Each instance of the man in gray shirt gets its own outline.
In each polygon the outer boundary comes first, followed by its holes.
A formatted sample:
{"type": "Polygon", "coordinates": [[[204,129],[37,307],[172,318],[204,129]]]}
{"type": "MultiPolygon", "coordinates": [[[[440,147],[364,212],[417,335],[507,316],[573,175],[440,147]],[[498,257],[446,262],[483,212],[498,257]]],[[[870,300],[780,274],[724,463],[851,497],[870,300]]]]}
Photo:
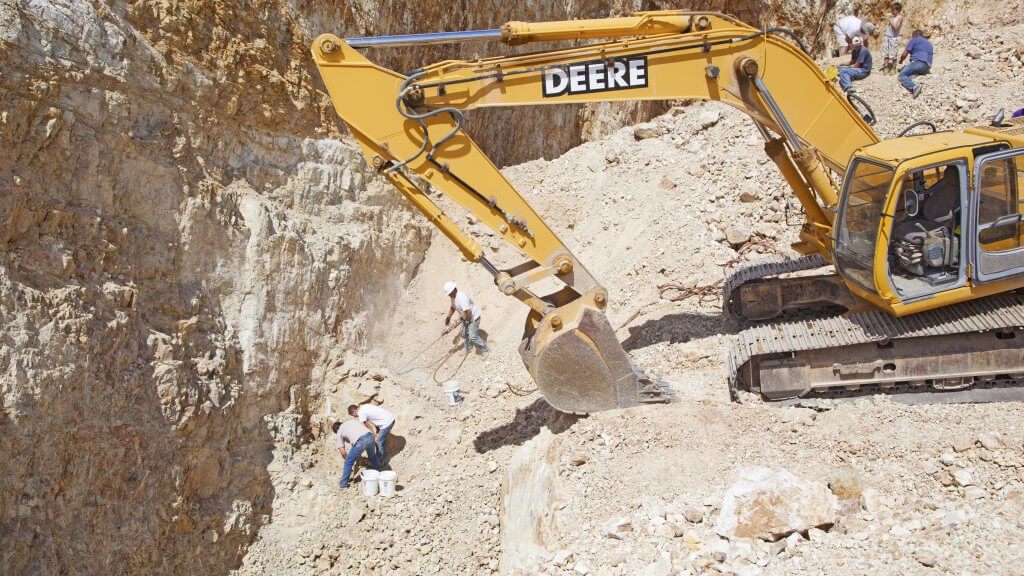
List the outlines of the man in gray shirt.
{"type": "Polygon", "coordinates": [[[357,459],[365,453],[369,459],[373,469],[380,470],[380,464],[375,447],[374,436],[356,417],[343,422],[334,422],[332,429],[336,435],[336,443],[340,454],[344,460],[344,467],[343,474],[339,482],[339,487],[344,488],[348,486],[352,469],[357,459]],[[349,448],[346,452],[346,444],[349,448]]]}
{"type": "Polygon", "coordinates": [[[864,44],[860,37],[854,37],[851,42],[852,47],[851,60],[849,64],[839,68],[839,88],[845,92],[855,92],[852,85],[853,81],[862,80],[866,78],[870,75],[872,68],[872,56],[869,50],[864,44]]]}

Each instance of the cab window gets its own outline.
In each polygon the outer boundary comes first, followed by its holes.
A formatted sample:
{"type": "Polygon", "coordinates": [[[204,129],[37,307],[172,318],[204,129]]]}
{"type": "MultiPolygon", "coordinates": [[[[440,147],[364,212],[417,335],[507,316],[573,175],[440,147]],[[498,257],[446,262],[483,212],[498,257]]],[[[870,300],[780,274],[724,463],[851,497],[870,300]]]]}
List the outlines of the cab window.
{"type": "Polygon", "coordinates": [[[918,298],[948,289],[961,282],[961,269],[962,205],[965,198],[966,162],[959,160],[908,171],[902,178],[894,217],[889,256],[890,282],[902,299],[918,298]]]}
{"type": "Polygon", "coordinates": [[[979,232],[978,240],[982,249],[989,252],[995,252],[1019,248],[1021,244],[1022,225],[1019,193],[1024,175],[1024,157],[1018,156],[984,162],[979,178],[978,219],[979,232]]]}
{"type": "Polygon", "coordinates": [[[873,262],[879,227],[886,197],[895,172],[892,167],[864,160],[857,159],[846,177],[846,187],[841,207],[837,238],[837,253],[840,267],[847,276],[866,289],[874,291],[873,262]]]}

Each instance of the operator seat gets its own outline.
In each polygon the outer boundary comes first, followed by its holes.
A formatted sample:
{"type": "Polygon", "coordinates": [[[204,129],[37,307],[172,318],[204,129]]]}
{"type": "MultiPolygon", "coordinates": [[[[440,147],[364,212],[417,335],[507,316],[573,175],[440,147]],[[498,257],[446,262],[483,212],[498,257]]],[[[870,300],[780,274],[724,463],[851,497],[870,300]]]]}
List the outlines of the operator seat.
{"type": "Polygon", "coordinates": [[[946,228],[951,234],[955,228],[954,215],[960,204],[960,181],[959,170],[954,166],[947,166],[942,177],[933,185],[925,190],[923,204],[918,217],[897,224],[893,231],[893,236],[912,244],[921,244],[928,232],[932,232],[941,228],[946,228]]]}

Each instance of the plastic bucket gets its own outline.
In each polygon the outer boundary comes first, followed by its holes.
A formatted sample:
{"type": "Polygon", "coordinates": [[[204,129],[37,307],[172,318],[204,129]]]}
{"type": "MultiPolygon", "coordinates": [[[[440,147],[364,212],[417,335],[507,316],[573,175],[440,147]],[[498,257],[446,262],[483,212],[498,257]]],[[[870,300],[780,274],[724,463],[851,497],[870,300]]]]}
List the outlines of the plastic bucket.
{"type": "Polygon", "coordinates": [[[443,389],[447,402],[451,406],[457,406],[462,400],[458,381],[452,380],[447,382],[443,385],[443,389]]]}
{"type": "Polygon", "coordinates": [[[395,495],[396,491],[397,474],[393,471],[383,471],[379,473],[379,492],[382,497],[390,497],[395,495]]]}
{"type": "Polygon", "coordinates": [[[363,492],[365,496],[373,496],[378,493],[379,479],[379,475],[378,471],[372,470],[364,470],[361,474],[361,481],[363,492]]]}

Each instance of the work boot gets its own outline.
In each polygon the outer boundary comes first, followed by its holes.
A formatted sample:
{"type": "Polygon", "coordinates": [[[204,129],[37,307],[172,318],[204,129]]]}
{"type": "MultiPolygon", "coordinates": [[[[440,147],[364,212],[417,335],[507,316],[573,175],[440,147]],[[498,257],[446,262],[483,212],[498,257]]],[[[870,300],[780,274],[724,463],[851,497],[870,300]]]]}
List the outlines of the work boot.
{"type": "Polygon", "coordinates": [[[916,100],[921,93],[922,91],[922,86],[918,85],[914,89],[912,93],[912,97],[916,100]]]}

